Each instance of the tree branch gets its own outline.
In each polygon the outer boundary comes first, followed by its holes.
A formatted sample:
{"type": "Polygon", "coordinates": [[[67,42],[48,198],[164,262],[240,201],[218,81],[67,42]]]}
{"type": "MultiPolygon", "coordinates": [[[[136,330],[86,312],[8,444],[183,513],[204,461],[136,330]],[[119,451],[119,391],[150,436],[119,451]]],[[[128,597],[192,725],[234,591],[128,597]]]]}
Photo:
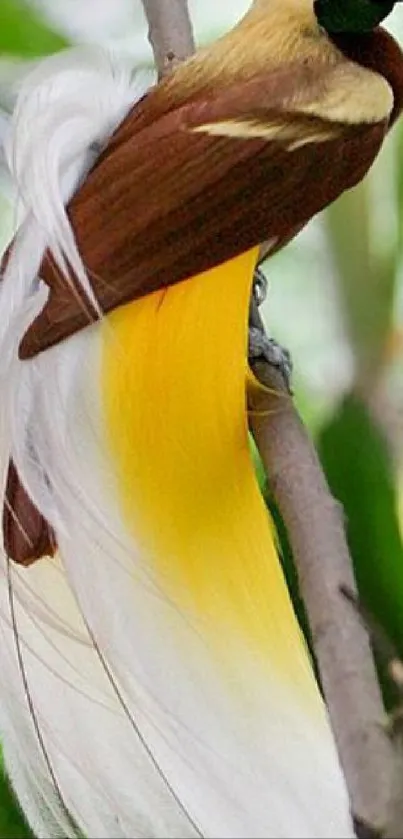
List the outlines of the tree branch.
{"type": "MultiPolygon", "coordinates": [[[[400,834],[388,832],[396,756],[383,723],[385,714],[367,633],[355,609],[341,594],[341,586],[356,590],[351,561],[344,531],[342,511],[331,495],[317,456],[280,376],[265,361],[254,364],[254,372],[265,388],[252,387],[249,394],[250,425],[286,526],[299,574],[301,589],[307,610],[323,686],[334,734],[349,792],[353,814],[361,824],[360,832],[363,837],[385,832],[389,839],[399,839],[400,834]]],[[[149,35],[159,75],[164,75],[194,51],[194,44],[187,0],[142,0],[149,25],[149,35]]]]}
{"type": "Polygon", "coordinates": [[[149,27],[149,39],[152,47],[159,76],[162,77],[168,73],[181,61],[187,58],[194,52],[195,46],[190,18],[186,0],[142,0],[149,27]]]}

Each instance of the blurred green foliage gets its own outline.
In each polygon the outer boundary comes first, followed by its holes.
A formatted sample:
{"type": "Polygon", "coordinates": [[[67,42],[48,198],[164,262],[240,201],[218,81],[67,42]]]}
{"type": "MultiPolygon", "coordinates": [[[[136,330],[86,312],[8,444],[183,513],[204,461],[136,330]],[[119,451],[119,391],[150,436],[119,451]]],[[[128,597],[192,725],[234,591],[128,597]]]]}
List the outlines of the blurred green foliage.
{"type": "MultiPolygon", "coordinates": [[[[382,627],[403,658],[403,546],[398,516],[398,504],[394,465],[384,435],[361,400],[349,393],[323,428],[318,438],[318,449],[333,494],[343,505],[348,539],[354,564],[358,587],[363,605],[382,627]]],[[[393,698],[389,683],[382,678],[385,693],[388,700],[393,698]]]]}
{"type": "Polygon", "coordinates": [[[362,184],[329,207],[325,217],[327,227],[329,248],[338,273],[338,286],[344,313],[346,328],[354,354],[360,381],[371,385],[377,373],[378,364],[382,362],[382,353],[390,328],[395,298],[397,249],[395,239],[391,236],[381,242],[378,235],[374,234],[374,211],[376,198],[373,194],[373,180],[367,178],[362,184]]]}
{"type": "Polygon", "coordinates": [[[0,835],[1,839],[33,839],[33,835],[29,830],[18,806],[15,801],[12,791],[5,777],[0,764],[0,835]]]}
{"type": "Polygon", "coordinates": [[[62,35],[54,31],[38,13],[27,3],[22,0],[1,0],[0,7],[0,54],[30,58],[40,57],[59,50],[68,45],[67,39],[62,35]]]}

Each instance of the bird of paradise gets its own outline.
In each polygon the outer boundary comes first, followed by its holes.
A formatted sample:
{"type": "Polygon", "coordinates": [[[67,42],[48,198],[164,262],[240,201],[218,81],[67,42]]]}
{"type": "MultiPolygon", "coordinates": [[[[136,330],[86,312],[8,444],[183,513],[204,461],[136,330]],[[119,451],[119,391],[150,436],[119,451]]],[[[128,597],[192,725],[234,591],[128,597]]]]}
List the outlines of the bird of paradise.
{"type": "Polygon", "coordinates": [[[326,712],[280,567],[272,524],[259,491],[249,449],[246,398],[249,300],[260,246],[265,241],[272,253],[285,245],[320,210],[365,176],[403,105],[403,56],[397,44],[378,24],[391,11],[393,3],[356,0],[256,0],[238,26],[176,69],[170,77],[153,87],[141,73],[130,74],[109,54],[85,48],[44,61],[22,86],[7,155],[21,201],[21,223],[4,259],[0,296],[0,463],[4,509],[0,588],[0,721],[6,766],[24,812],[37,836],[156,837],[346,837],[354,835],[348,799],[326,712]]]}

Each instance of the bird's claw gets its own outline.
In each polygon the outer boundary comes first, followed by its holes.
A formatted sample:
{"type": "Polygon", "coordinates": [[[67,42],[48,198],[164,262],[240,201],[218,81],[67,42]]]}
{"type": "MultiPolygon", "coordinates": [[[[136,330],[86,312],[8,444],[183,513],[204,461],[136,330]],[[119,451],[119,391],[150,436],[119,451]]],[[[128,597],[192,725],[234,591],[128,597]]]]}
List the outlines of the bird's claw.
{"type": "Polygon", "coordinates": [[[260,307],[266,299],[268,291],[268,281],[264,273],[261,268],[257,267],[254,274],[253,291],[253,297],[257,307],[260,307]]]}
{"type": "Polygon", "coordinates": [[[280,372],[287,388],[288,392],[292,394],[291,382],[293,366],[291,356],[289,351],[267,335],[262,320],[258,311],[259,306],[263,303],[267,295],[268,282],[264,274],[261,269],[257,268],[255,272],[253,288],[253,296],[249,327],[249,336],[248,355],[249,359],[252,363],[260,359],[264,359],[273,367],[280,372]]]}
{"type": "Polygon", "coordinates": [[[264,359],[273,367],[280,372],[285,382],[288,391],[291,393],[292,361],[290,353],[273,339],[269,338],[264,331],[257,327],[249,327],[249,351],[248,353],[250,361],[257,361],[259,358],[264,359]]]}

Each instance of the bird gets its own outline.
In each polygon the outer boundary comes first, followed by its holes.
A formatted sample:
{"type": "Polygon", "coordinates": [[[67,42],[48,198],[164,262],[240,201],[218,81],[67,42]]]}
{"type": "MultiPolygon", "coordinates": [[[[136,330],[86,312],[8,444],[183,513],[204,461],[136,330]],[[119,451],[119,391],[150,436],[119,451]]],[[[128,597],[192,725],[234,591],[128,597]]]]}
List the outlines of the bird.
{"type": "Polygon", "coordinates": [[[248,432],[248,313],[255,269],[262,249],[269,256],[288,244],[315,215],[366,175],[403,108],[403,55],[396,41],[380,25],[394,4],[369,0],[255,0],[241,21],[220,39],[204,47],[159,82],[123,67],[110,55],[90,47],[44,60],[21,88],[7,155],[22,204],[20,226],[3,259],[0,293],[0,463],[3,491],[3,550],[0,569],[0,728],[6,770],[31,828],[37,836],[188,837],[351,837],[354,828],[347,791],[326,709],[284,579],[274,529],[256,479],[248,432]]]}

